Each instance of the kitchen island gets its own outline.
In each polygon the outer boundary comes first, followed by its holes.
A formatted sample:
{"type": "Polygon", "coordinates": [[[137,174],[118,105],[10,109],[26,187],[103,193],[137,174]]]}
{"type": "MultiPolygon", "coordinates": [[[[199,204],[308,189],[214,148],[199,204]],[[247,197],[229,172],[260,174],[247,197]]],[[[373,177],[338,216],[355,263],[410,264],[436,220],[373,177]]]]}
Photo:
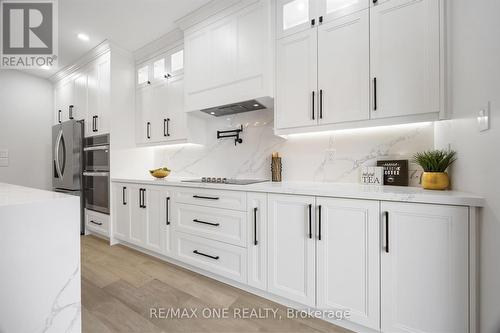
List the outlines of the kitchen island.
{"type": "Polygon", "coordinates": [[[59,193],[0,183],[0,265],[1,269],[0,280],[0,332],[81,332],[80,225],[80,198],[59,193]]]}

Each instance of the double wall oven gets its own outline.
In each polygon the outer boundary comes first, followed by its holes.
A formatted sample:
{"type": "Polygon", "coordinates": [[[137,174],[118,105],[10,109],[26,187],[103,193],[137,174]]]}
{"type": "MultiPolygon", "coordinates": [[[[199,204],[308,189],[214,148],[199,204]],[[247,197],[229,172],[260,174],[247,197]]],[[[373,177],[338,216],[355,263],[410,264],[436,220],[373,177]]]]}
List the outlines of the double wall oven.
{"type": "Polygon", "coordinates": [[[110,210],[110,157],[109,135],[103,135],[85,138],[83,151],[84,153],[84,166],[83,177],[85,197],[85,208],[87,209],[105,214],[109,214],[110,210]]]}

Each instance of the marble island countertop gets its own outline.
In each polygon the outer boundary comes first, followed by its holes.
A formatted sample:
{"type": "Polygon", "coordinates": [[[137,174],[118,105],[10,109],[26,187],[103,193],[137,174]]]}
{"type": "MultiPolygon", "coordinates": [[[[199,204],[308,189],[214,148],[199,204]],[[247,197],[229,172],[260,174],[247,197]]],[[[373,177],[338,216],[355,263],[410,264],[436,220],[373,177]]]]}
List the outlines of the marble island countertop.
{"type": "Polygon", "coordinates": [[[268,181],[249,185],[238,185],[222,184],[182,182],[186,179],[176,178],[157,179],[149,178],[113,178],[112,182],[131,183],[138,183],[152,185],[175,186],[212,189],[273,193],[319,196],[390,201],[424,203],[484,207],[485,201],[483,197],[474,194],[456,191],[434,191],[426,190],[416,187],[386,186],[370,186],[353,183],[304,182],[298,181],[276,183],[268,181]]]}
{"type": "Polygon", "coordinates": [[[20,186],[4,183],[0,183],[0,207],[5,206],[18,205],[42,202],[49,201],[56,199],[62,199],[71,197],[71,196],[61,193],[20,186]]]}

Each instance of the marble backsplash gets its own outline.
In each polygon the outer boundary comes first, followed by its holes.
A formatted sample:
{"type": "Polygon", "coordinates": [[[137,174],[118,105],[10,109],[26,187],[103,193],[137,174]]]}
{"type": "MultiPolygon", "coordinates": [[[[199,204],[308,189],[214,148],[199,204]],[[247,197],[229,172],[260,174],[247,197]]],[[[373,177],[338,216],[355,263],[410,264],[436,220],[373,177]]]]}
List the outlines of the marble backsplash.
{"type": "MultiPolygon", "coordinates": [[[[153,150],[155,167],[168,166],[172,171],[172,177],[189,177],[196,178],[204,176],[242,178],[259,178],[270,179],[271,174],[270,167],[272,152],[279,152],[282,157],[284,181],[359,182],[360,167],[376,165],[378,159],[410,159],[415,152],[434,148],[434,123],[425,123],[391,126],[341,131],[292,135],[285,138],[273,135],[272,113],[268,111],[257,111],[249,113],[217,118],[212,118],[207,121],[207,140],[205,145],[180,145],[156,147],[153,150]],[[233,139],[216,140],[216,131],[237,128],[241,123],[245,127],[242,135],[243,143],[235,146],[233,139]]],[[[418,186],[421,172],[418,167],[410,163],[410,186],[418,186]]]]}

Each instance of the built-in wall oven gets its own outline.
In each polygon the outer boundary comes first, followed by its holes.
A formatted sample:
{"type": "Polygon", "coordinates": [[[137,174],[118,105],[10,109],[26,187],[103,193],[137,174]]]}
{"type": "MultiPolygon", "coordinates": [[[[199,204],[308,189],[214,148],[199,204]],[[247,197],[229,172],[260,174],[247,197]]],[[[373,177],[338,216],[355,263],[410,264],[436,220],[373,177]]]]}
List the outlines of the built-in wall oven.
{"type": "Polygon", "coordinates": [[[83,175],[84,183],[85,205],[86,209],[106,214],[110,213],[110,171],[109,162],[110,158],[109,135],[93,136],[84,139],[84,170],[83,175]]]}

